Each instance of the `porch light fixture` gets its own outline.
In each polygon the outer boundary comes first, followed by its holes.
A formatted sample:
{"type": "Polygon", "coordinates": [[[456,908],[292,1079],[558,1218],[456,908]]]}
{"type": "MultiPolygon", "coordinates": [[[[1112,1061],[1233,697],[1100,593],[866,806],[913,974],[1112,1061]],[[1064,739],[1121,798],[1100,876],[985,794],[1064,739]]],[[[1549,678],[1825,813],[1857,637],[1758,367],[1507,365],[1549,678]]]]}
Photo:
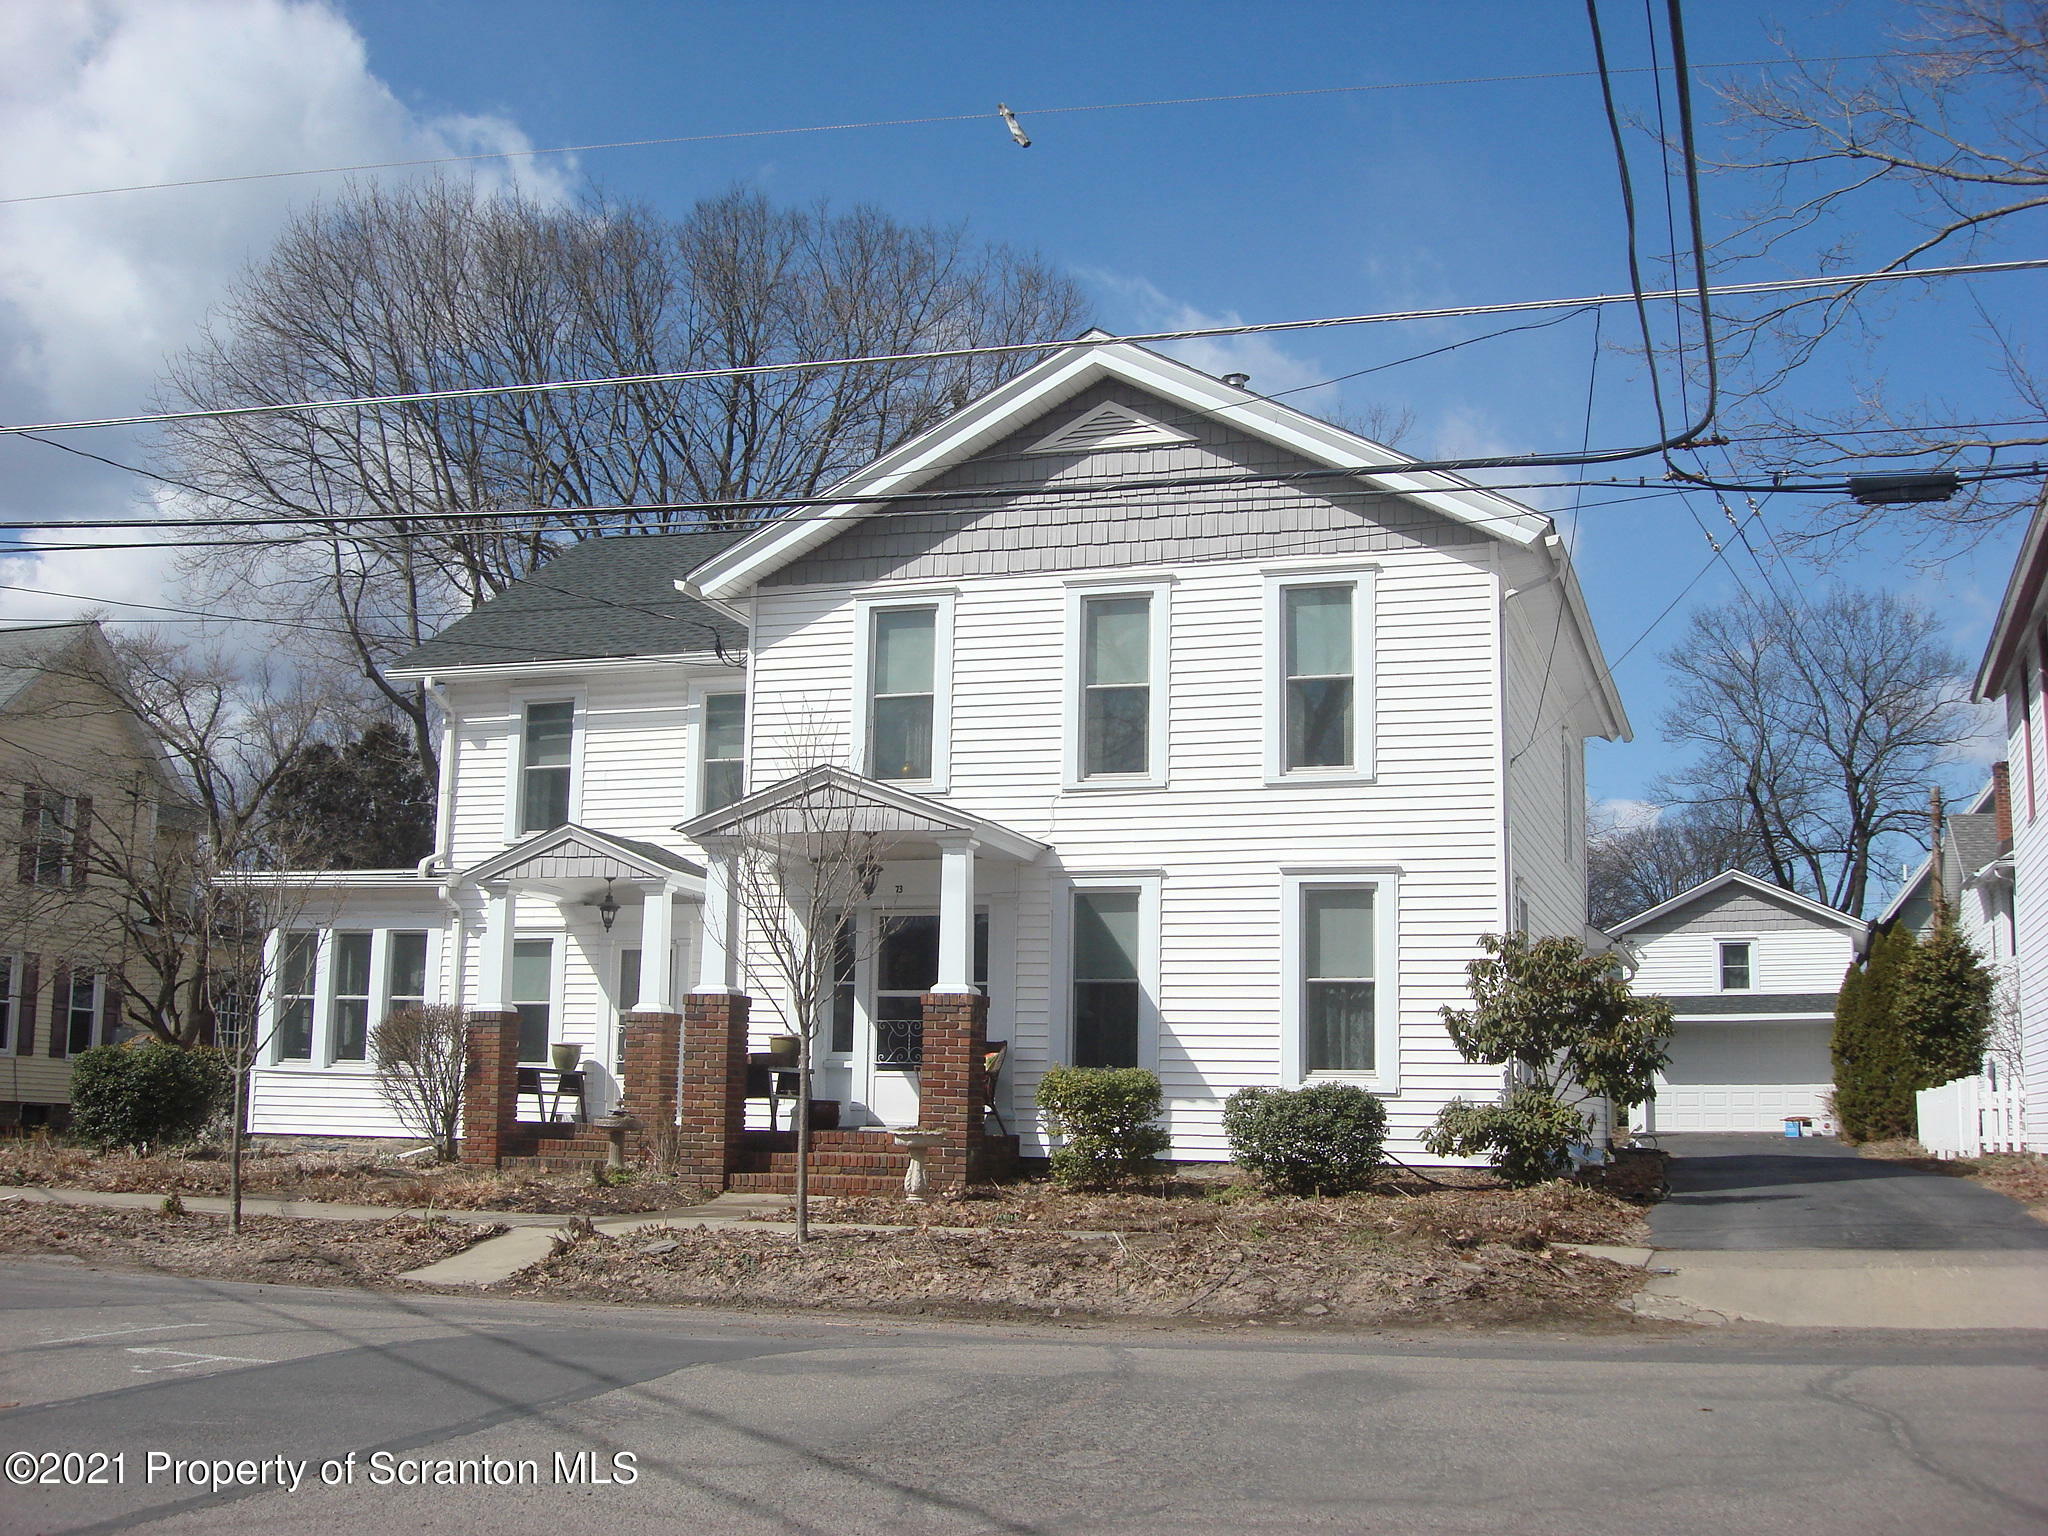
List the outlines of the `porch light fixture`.
{"type": "Polygon", "coordinates": [[[603,897],[595,904],[603,929],[607,932],[611,931],[621,909],[613,893],[612,881],[608,879],[603,897]]]}

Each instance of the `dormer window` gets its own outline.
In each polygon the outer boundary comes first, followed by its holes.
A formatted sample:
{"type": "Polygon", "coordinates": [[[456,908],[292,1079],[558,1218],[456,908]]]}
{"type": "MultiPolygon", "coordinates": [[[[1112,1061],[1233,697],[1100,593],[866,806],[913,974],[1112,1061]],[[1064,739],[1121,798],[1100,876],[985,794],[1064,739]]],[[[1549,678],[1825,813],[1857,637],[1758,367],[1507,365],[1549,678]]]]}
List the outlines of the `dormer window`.
{"type": "Polygon", "coordinates": [[[566,824],[570,819],[572,762],[575,705],[570,701],[532,702],[525,707],[521,742],[518,831],[520,835],[549,830],[566,824]]]}

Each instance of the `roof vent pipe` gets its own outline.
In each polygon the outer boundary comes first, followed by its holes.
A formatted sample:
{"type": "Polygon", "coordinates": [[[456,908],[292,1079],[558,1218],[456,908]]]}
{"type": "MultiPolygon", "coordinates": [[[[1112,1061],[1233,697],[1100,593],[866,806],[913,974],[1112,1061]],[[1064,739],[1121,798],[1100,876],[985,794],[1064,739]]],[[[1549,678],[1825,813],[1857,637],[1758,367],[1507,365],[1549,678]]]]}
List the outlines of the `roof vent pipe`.
{"type": "Polygon", "coordinates": [[[1221,375],[1221,381],[1227,385],[1242,389],[1248,385],[1250,378],[1250,374],[1239,372],[1221,375]]]}

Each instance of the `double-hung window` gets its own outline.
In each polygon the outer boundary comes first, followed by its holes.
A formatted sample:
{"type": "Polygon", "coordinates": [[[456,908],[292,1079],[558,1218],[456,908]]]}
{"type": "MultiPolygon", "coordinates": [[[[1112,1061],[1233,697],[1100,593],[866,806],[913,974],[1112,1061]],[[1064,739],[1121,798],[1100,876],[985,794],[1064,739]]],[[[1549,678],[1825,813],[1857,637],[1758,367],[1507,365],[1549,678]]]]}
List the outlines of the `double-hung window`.
{"type": "Polygon", "coordinates": [[[530,702],[524,709],[520,749],[517,825],[516,830],[520,835],[549,830],[569,822],[571,815],[575,704],[571,701],[530,702]]]}
{"type": "Polygon", "coordinates": [[[388,933],[386,965],[386,1014],[425,1007],[427,994],[428,932],[399,930],[388,933]]]}
{"type": "Polygon", "coordinates": [[[278,993],[275,1055],[281,1061],[308,1061],[312,1060],[319,935],[308,930],[282,933],[278,948],[278,993]]]}
{"type": "Polygon", "coordinates": [[[871,776],[878,779],[928,781],[934,777],[936,708],[937,608],[924,606],[871,610],[870,711],[867,753],[871,776]]]}
{"type": "Polygon", "coordinates": [[[1138,590],[1094,590],[1079,584],[1069,598],[1069,683],[1067,780],[1072,785],[1157,785],[1164,781],[1165,663],[1168,586],[1158,581],[1138,590]]]}
{"type": "Polygon", "coordinates": [[[69,976],[64,999],[64,1023],[68,1054],[75,1055],[102,1043],[102,1018],[105,998],[103,980],[98,974],[88,971],[72,971],[69,976]]]}
{"type": "Polygon", "coordinates": [[[744,792],[745,694],[735,693],[706,694],[702,699],[700,768],[702,784],[700,814],[718,810],[742,798],[744,792]]]}
{"type": "Polygon", "coordinates": [[[21,1009],[18,995],[19,979],[19,962],[15,956],[0,954],[0,1053],[13,1053],[18,1049],[16,1030],[21,1009]]]}
{"type": "Polygon", "coordinates": [[[1071,1063],[1083,1067],[1149,1066],[1155,933],[1157,922],[1157,882],[1092,881],[1076,885],[1070,895],[1067,947],[1071,1063]]]}
{"type": "Polygon", "coordinates": [[[1753,957],[1751,941],[1721,941],[1718,946],[1720,988],[1724,991],[1747,991],[1753,987],[1753,957]]]}
{"type": "Polygon", "coordinates": [[[553,1027],[554,999],[554,943],[552,939],[514,939],[509,1002],[518,1016],[520,1062],[546,1064],[553,1027]]]}
{"type": "Polygon", "coordinates": [[[859,605],[855,683],[860,715],[856,729],[857,770],[875,778],[942,792],[949,774],[952,595],[864,601],[859,605]]]}
{"type": "Polygon", "coordinates": [[[373,934],[366,932],[335,932],[331,938],[332,984],[329,1005],[329,1053],[334,1061],[366,1061],[371,1002],[373,934]]]}
{"type": "Polygon", "coordinates": [[[1370,773],[1372,699],[1370,642],[1372,593],[1369,577],[1362,575],[1305,575],[1273,579],[1269,587],[1269,632],[1272,669],[1268,762],[1269,778],[1361,777],[1370,773]]]}
{"type": "Polygon", "coordinates": [[[64,795],[30,787],[24,791],[23,840],[20,876],[23,883],[49,888],[68,888],[79,884],[85,825],[90,805],[89,798],[64,795]]]}
{"type": "Polygon", "coordinates": [[[1283,879],[1283,995],[1286,1017],[1283,1035],[1283,1075],[1294,1081],[1323,1077],[1363,1079],[1380,1092],[1397,1087],[1398,1057],[1394,987],[1395,881],[1390,875],[1341,874],[1288,876],[1283,879]]]}

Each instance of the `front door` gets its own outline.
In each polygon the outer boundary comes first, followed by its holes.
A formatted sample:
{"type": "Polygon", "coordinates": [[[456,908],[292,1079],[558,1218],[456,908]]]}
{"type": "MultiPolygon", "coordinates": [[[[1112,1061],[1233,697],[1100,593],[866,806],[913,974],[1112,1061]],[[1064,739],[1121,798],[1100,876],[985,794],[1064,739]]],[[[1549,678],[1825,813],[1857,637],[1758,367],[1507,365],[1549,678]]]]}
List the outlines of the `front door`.
{"type": "MultiPolygon", "coordinates": [[[[866,915],[868,964],[856,956],[851,1048],[854,1098],[865,1105],[871,1117],[890,1127],[915,1126],[919,1115],[917,1075],[922,1063],[923,1039],[922,998],[937,981],[940,918],[934,912],[866,915]]],[[[988,916],[977,912],[974,937],[973,976],[976,987],[988,991],[988,916]]]]}

